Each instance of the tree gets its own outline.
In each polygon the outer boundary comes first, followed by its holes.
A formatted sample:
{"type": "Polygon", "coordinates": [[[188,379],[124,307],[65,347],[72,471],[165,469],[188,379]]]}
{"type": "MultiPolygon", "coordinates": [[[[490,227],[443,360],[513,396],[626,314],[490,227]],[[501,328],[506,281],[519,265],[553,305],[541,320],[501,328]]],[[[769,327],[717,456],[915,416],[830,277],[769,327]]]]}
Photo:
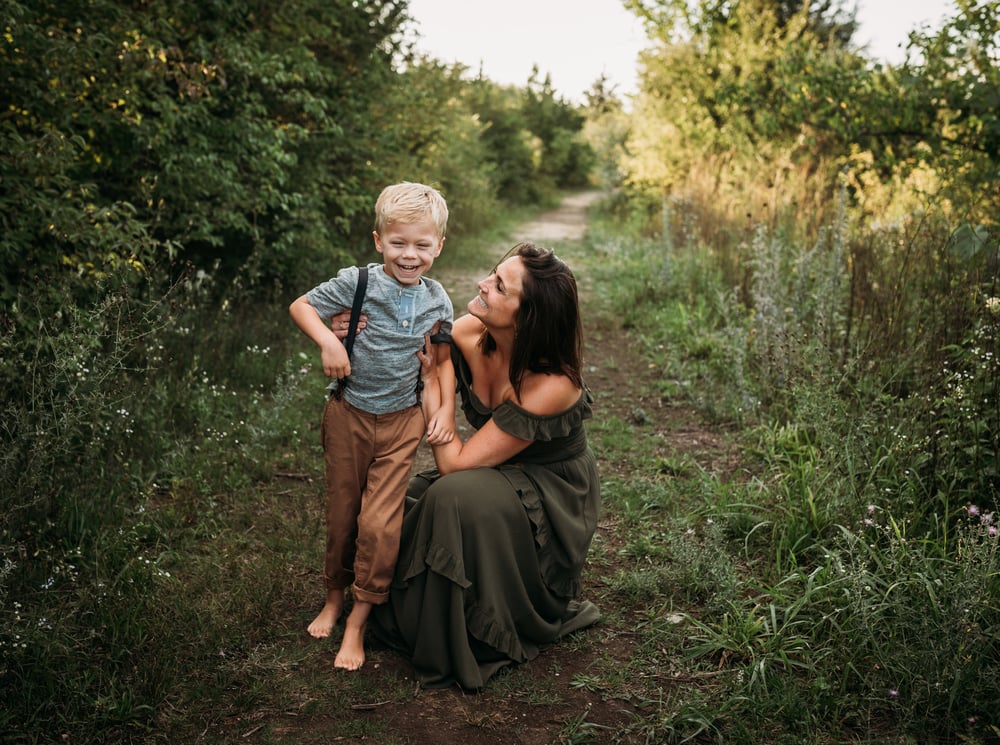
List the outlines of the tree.
{"type": "Polygon", "coordinates": [[[541,177],[549,181],[557,188],[576,187],[586,185],[595,160],[593,151],[580,134],[584,121],[584,116],[576,107],[558,97],[553,88],[549,75],[540,81],[537,65],[529,78],[525,93],[523,108],[526,122],[528,127],[541,144],[541,155],[538,172],[541,177]]]}
{"type": "Polygon", "coordinates": [[[114,264],[132,263],[148,272],[179,257],[261,277],[277,277],[299,261],[329,250],[371,206],[362,188],[375,155],[358,143],[373,143],[371,111],[378,91],[393,80],[394,36],[403,20],[402,3],[301,0],[282,4],[224,1],[211,3],[36,0],[30,3],[8,2],[10,23],[0,55],[0,77],[5,81],[0,133],[7,156],[3,161],[5,236],[0,252],[6,281],[0,292],[9,298],[33,272],[72,268],[81,282],[114,264]]]}

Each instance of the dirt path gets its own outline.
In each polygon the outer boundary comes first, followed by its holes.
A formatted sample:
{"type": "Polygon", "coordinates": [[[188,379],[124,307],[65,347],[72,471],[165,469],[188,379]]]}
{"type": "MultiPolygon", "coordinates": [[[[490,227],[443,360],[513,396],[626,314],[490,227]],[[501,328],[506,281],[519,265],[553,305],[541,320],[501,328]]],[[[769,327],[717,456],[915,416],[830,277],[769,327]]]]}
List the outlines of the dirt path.
{"type": "MultiPolygon", "coordinates": [[[[602,742],[601,732],[621,731],[639,711],[636,702],[573,683],[595,660],[625,662],[637,651],[634,630],[643,619],[631,617],[629,609],[615,608],[613,576],[605,567],[585,573],[584,596],[596,602],[605,614],[605,620],[542,653],[538,658],[506,675],[499,676],[479,695],[453,690],[421,690],[413,683],[412,696],[399,700],[382,700],[379,694],[388,676],[412,682],[412,669],[407,661],[389,650],[373,649],[360,675],[369,681],[373,691],[370,705],[332,701],[329,707],[271,731],[282,742],[310,743],[329,742],[324,736],[336,721],[342,727],[345,716],[356,718],[359,733],[376,723],[392,732],[389,742],[422,745],[550,745],[566,742],[602,742]],[[574,723],[586,729],[574,733],[574,723]]],[[[586,209],[602,196],[596,191],[569,196],[560,206],[517,228],[510,241],[529,240],[555,249],[577,272],[584,311],[587,379],[595,397],[595,421],[643,419],[642,436],[650,438],[663,461],[685,453],[708,468],[726,467],[729,456],[721,438],[700,426],[695,412],[662,403],[656,391],[655,374],[614,318],[595,308],[587,267],[594,259],[585,255],[586,209]]],[[[616,557],[626,538],[611,512],[606,511],[594,540],[605,558],[616,557]]],[[[471,298],[477,277],[457,272],[434,274],[453,294],[459,314],[466,288],[471,298]]],[[[600,464],[603,478],[622,475],[635,467],[625,453],[616,459],[604,458],[600,464]]],[[[416,468],[433,463],[428,449],[422,446],[416,468]]],[[[360,736],[355,739],[337,738],[338,742],[381,742],[385,739],[360,736]]],[[[509,246],[498,247],[498,256],[509,246]]]]}
{"type": "Polygon", "coordinates": [[[586,232],[586,210],[602,196],[600,191],[589,191],[567,196],[557,209],[543,213],[534,220],[524,224],[517,229],[514,236],[516,240],[529,240],[541,244],[582,239],[586,232]]]}

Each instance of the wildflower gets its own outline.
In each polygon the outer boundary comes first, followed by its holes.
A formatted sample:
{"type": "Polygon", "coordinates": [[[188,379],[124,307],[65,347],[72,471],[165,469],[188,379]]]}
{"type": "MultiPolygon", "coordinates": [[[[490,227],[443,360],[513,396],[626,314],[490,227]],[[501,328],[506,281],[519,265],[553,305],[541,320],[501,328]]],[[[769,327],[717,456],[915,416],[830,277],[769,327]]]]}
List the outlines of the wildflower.
{"type": "Polygon", "coordinates": [[[992,524],[994,516],[992,512],[986,512],[981,515],[980,519],[981,523],[988,525],[992,524]]]}
{"type": "Polygon", "coordinates": [[[985,300],[985,309],[993,315],[1000,315],[1000,298],[996,297],[990,297],[985,300]]]}
{"type": "Polygon", "coordinates": [[[873,520],[869,518],[864,518],[863,523],[866,527],[870,527],[874,525],[874,521],[873,520]]]}
{"type": "Polygon", "coordinates": [[[992,537],[997,535],[998,530],[996,526],[990,525],[987,530],[987,534],[992,537]]]}
{"type": "Polygon", "coordinates": [[[890,688],[889,690],[888,688],[888,696],[891,698],[898,698],[899,694],[899,690],[890,688]]]}
{"type": "Polygon", "coordinates": [[[867,511],[869,515],[875,514],[874,513],[876,509],[875,505],[871,504],[869,504],[867,508],[867,511]]]}
{"type": "Polygon", "coordinates": [[[972,517],[978,516],[980,513],[979,509],[977,505],[971,504],[966,509],[969,516],[972,517]]]}

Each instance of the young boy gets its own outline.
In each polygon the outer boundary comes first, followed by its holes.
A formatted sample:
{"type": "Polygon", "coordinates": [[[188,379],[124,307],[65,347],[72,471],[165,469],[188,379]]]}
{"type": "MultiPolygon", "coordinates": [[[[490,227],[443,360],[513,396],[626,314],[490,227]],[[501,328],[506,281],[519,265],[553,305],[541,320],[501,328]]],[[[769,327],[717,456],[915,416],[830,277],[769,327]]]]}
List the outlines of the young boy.
{"type": "MultiPolygon", "coordinates": [[[[415,454],[426,428],[420,404],[420,353],[427,334],[438,325],[441,332],[450,332],[454,308],[440,283],[423,276],[443,248],[448,215],[446,202],[437,190],[422,184],[405,182],[385,187],[375,204],[374,244],[384,263],[372,263],[362,309],[368,322],[355,340],[351,359],[336,332],[328,325],[332,317],[351,308],[359,274],[358,267],[348,267],[291,303],[290,314],[300,329],[320,347],[324,374],[335,379],[323,413],[322,430],[326,475],[326,542],[324,576],[327,596],[323,608],[307,629],[316,639],[329,636],[344,607],[346,588],[350,585],[354,600],[334,667],[356,671],[365,661],[363,640],[366,623],[373,604],[385,603],[397,558],[405,492],[415,454]]],[[[427,424],[428,437],[454,425],[454,400],[449,409],[427,424]]],[[[446,365],[440,373],[442,390],[454,390],[454,370],[446,365]]],[[[342,336],[348,323],[340,320],[335,326],[342,336]]]]}

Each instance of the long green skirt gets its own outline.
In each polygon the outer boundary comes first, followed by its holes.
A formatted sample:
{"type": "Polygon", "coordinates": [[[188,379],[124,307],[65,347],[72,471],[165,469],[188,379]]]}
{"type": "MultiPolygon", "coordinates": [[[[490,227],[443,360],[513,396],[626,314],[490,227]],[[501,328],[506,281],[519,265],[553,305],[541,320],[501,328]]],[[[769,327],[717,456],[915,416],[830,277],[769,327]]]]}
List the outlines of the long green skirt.
{"type": "MultiPolygon", "coordinates": [[[[592,603],[576,601],[566,586],[579,587],[579,568],[583,558],[573,562],[574,581],[553,592],[544,578],[547,566],[566,562],[566,548],[556,539],[537,540],[538,534],[552,536],[543,505],[542,485],[527,477],[520,467],[499,467],[463,471],[439,478],[434,472],[418,475],[410,483],[397,567],[388,603],[375,607],[371,626],[375,637],[406,655],[412,662],[418,679],[425,687],[445,687],[456,684],[467,690],[480,689],[502,666],[531,660],[547,645],[600,619],[598,610],[592,603]]],[[[587,545],[573,547],[572,553],[585,555],[587,545]]]]}

